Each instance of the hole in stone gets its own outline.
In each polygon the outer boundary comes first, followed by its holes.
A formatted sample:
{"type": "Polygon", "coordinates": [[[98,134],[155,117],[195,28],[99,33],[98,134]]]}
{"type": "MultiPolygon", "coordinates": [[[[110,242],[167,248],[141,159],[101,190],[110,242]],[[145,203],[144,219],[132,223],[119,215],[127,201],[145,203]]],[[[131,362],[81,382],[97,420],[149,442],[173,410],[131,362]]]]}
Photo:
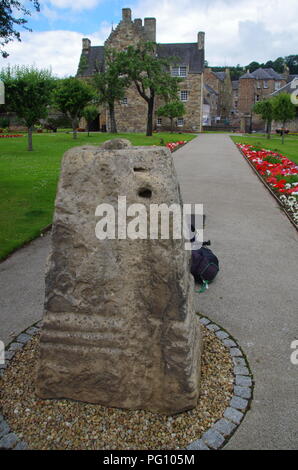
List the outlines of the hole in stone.
{"type": "Polygon", "coordinates": [[[134,167],[134,171],[136,172],[140,172],[147,171],[145,168],[139,167],[134,167]]]}
{"type": "Polygon", "coordinates": [[[152,194],[152,191],[150,189],[146,188],[143,188],[138,191],[138,195],[143,198],[151,198],[152,194]]]}

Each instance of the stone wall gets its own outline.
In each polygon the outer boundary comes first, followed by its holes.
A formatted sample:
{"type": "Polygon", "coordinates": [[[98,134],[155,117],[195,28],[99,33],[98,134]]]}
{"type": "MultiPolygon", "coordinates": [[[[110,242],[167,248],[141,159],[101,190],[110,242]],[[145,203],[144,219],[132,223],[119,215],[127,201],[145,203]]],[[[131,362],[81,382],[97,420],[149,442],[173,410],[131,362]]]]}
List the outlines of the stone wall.
{"type": "MultiPolygon", "coordinates": [[[[203,98],[202,89],[203,91],[203,74],[195,74],[189,73],[188,75],[179,85],[180,90],[188,90],[188,101],[183,103],[187,113],[183,116],[184,122],[184,126],[175,128],[176,131],[201,132],[202,128],[202,120],[203,98]]],[[[170,130],[170,119],[162,117],[162,125],[157,128],[161,130],[170,130]]],[[[165,103],[159,97],[156,101],[156,110],[165,103]]],[[[158,117],[155,112],[155,125],[158,117]]]]}

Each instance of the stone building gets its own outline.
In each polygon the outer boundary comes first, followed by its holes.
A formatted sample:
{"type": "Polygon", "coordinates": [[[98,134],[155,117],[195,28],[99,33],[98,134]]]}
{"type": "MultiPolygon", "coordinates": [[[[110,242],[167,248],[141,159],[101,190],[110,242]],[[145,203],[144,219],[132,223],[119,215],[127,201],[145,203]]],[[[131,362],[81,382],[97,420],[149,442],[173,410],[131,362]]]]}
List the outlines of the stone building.
{"type": "MultiPolygon", "coordinates": [[[[171,75],[184,79],[180,84],[179,98],[185,104],[186,114],[177,119],[176,126],[179,131],[188,131],[197,132],[201,131],[203,114],[203,80],[205,37],[204,32],[199,32],[195,43],[156,44],[156,56],[163,58],[175,57],[179,60],[172,66],[170,71],[171,75]]],[[[141,42],[147,41],[156,42],[156,18],[149,18],[132,20],[130,8],[123,8],[122,13],[122,18],[120,22],[107,39],[103,46],[92,46],[90,39],[84,38],[81,56],[77,76],[83,78],[91,77],[98,70],[104,71],[104,51],[106,47],[118,50],[123,50],[130,45],[136,45],[141,42]]],[[[115,113],[118,131],[123,132],[145,132],[147,120],[147,104],[137,91],[133,84],[126,92],[125,98],[120,102],[115,103],[115,113]]],[[[165,130],[170,129],[170,120],[164,117],[158,118],[156,112],[159,106],[163,104],[161,100],[157,99],[155,104],[154,129],[165,130]]],[[[102,108],[97,121],[99,130],[105,126],[108,131],[110,127],[107,109],[102,108]]]]}
{"type": "MultiPolygon", "coordinates": [[[[295,103],[297,107],[296,118],[286,124],[287,128],[291,132],[297,133],[298,131],[298,75],[289,75],[288,78],[289,79],[288,83],[278,90],[274,92],[269,97],[273,97],[281,93],[287,93],[291,95],[294,95],[296,103],[295,103]]],[[[282,123],[276,122],[274,121],[272,124],[272,130],[274,131],[282,127],[282,123]]]]}
{"type": "Polygon", "coordinates": [[[217,123],[218,115],[218,103],[219,93],[215,91],[212,87],[207,84],[204,84],[204,90],[203,113],[203,126],[211,126],[217,123]]]}
{"type": "Polygon", "coordinates": [[[273,68],[259,68],[253,72],[248,71],[240,77],[238,87],[238,104],[237,108],[239,112],[241,122],[240,127],[240,131],[247,132],[253,130],[263,130],[264,126],[264,123],[259,116],[252,113],[252,109],[255,103],[264,99],[282,87],[287,83],[287,77],[278,73],[273,68]]]}
{"type": "Polygon", "coordinates": [[[221,121],[226,123],[230,120],[233,106],[232,83],[229,70],[227,67],[224,72],[217,72],[208,67],[206,67],[204,71],[204,83],[210,87],[218,94],[217,105],[217,115],[215,121],[221,121]]]}

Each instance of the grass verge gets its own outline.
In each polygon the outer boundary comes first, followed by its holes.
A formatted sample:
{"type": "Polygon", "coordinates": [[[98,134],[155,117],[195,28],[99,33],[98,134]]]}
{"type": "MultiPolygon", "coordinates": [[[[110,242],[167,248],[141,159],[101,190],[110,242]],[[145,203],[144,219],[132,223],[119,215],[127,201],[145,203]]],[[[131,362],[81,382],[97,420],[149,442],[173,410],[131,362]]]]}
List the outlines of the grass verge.
{"type": "Polygon", "coordinates": [[[196,136],[192,134],[155,133],[152,137],[147,137],[143,134],[121,134],[115,135],[107,133],[91,133],[89,137],[86,133],[79,133],[76,140],[72,139],[72,135],[64,133],[34,134],[33,141],[34,152],[27,152],[27,137],[5,138],[0,139],[0,260],[5,258],[16,249],[39,235],[42,229],[52,222],[54,203],[62,156],[65,151],[75,146],[86,145],[99,145],[105,141],[115,137],[129,139],[133,145],[160,145],[161,139],[163,139],[164,144],[181,140],[190,141],[196,136]]]}

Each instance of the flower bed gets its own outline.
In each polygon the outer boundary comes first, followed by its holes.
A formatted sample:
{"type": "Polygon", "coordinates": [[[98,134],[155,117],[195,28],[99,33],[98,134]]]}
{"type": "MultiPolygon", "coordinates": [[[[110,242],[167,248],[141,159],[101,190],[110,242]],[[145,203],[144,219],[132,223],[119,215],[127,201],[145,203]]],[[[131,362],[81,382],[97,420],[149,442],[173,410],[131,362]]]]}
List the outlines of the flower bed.
{"type": "Polygon", "coordinates": [[[19,137],[23,137],[23,134],[0,134],[0,138],[4,138],[19,137]]]}
{"type": "Polygon", "coordinates": [[[187,141],[178,141],[176,142],[170,142],[166,144],[166,147],[170,149],[171,152],[173,152],[187,143],[187,141]]]}
{"type": "Polygon", "coordinates": [[[253,166],[278,199],[287,212],[294,224],[298,227],[298,165],[281,154],[269,150],[257,148],[251,145],[243,144],[237,144],[238,147],[253,166]]]}

